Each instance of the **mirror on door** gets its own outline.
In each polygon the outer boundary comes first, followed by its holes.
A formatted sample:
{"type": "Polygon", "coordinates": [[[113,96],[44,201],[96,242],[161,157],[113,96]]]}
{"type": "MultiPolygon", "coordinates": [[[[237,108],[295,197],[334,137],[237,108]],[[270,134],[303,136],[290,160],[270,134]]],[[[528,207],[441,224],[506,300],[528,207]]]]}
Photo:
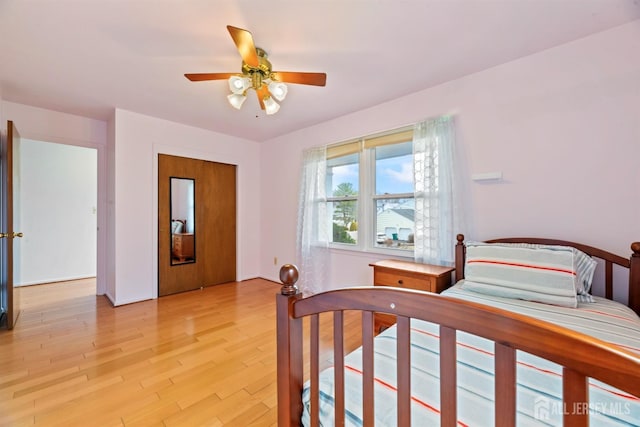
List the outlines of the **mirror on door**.
{"type": "Polygon", "coordinates": [[[171,222],[170,226],[171,234],[171,265],[178,265],[196,262],[195,243],[195,179],[187,178],[170,177],[170,202],[171,222]]]}

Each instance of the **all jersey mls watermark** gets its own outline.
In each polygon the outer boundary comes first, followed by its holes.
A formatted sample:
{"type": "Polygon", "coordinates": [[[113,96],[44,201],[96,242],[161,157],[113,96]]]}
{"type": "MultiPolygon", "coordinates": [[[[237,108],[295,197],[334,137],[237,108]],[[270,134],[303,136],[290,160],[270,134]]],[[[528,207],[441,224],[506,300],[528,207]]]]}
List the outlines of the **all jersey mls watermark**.
{"type": "Polygon", "coordinates": [[[614,415],[629,415],[631,411],[630,404],[618,401],[600,402],[578,402],[571,404],[567,404],[560,401],[553,401],[548,398],[542,396],[536,398],[534,402],[534,418],[543,421],[547,421],[558,416],[569,415],[587,415],[595,413],[614,415]]]}

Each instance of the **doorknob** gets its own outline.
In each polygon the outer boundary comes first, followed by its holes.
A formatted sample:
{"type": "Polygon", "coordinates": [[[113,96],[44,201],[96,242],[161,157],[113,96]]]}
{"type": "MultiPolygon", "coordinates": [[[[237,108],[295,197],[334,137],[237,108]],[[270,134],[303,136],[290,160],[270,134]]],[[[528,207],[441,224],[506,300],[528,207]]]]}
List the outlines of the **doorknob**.
{"type": "Polygon", "coordinates": [[[11,237],[13,238],[18,237],[22,238],[23,237],[23,233],[21,232],[16,233],[16,232],[11,233],[13,234],[5,233],[0,233],[0,238],[7,238],[11,237]]]}

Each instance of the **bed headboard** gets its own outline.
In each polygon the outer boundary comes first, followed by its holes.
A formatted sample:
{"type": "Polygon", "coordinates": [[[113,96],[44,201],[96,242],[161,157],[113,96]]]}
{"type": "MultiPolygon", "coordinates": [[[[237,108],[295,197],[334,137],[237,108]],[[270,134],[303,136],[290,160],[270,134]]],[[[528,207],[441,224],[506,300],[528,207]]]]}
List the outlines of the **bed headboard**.
{"type": "MultiPolygon", "coordinates": [[[[605,265],[605,297],[608,299],[613,299],[613,264],[629,269],[629,275],[628,306],[640,315],[640,242],[633,242],[631,245],[631,254],[629,258],[625,258],[615,254],[590,246],[578,243],[563,240],[540,238],[503,238],[488,240],[487,243],[526,243],[568,246],[574,247],[591,256],[603,260],[605,265]]],[[[455,254],[455,280],[458,281],[464,278],[464,271],[466,248],[464,242],[464,235],[458,233],[455,254]]]]}

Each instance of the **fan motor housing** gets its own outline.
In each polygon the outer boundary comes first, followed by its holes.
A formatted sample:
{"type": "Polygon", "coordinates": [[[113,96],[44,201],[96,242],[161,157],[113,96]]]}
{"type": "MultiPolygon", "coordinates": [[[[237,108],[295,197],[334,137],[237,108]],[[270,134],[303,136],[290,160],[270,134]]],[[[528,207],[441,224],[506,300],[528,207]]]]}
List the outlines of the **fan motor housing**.
{"type": "Polygon", "coordinates": [[[263,78],[269,78],[271,74],[272,66],[270,62],[267,58],[267,53],[262,49],[256,46],[256,52],[258,57],[259,63],[259,67],[253,67],[249,65],[243,61],[242,66],[242,73],[250,76],[257,72],[261,74],[263,78]]]}

